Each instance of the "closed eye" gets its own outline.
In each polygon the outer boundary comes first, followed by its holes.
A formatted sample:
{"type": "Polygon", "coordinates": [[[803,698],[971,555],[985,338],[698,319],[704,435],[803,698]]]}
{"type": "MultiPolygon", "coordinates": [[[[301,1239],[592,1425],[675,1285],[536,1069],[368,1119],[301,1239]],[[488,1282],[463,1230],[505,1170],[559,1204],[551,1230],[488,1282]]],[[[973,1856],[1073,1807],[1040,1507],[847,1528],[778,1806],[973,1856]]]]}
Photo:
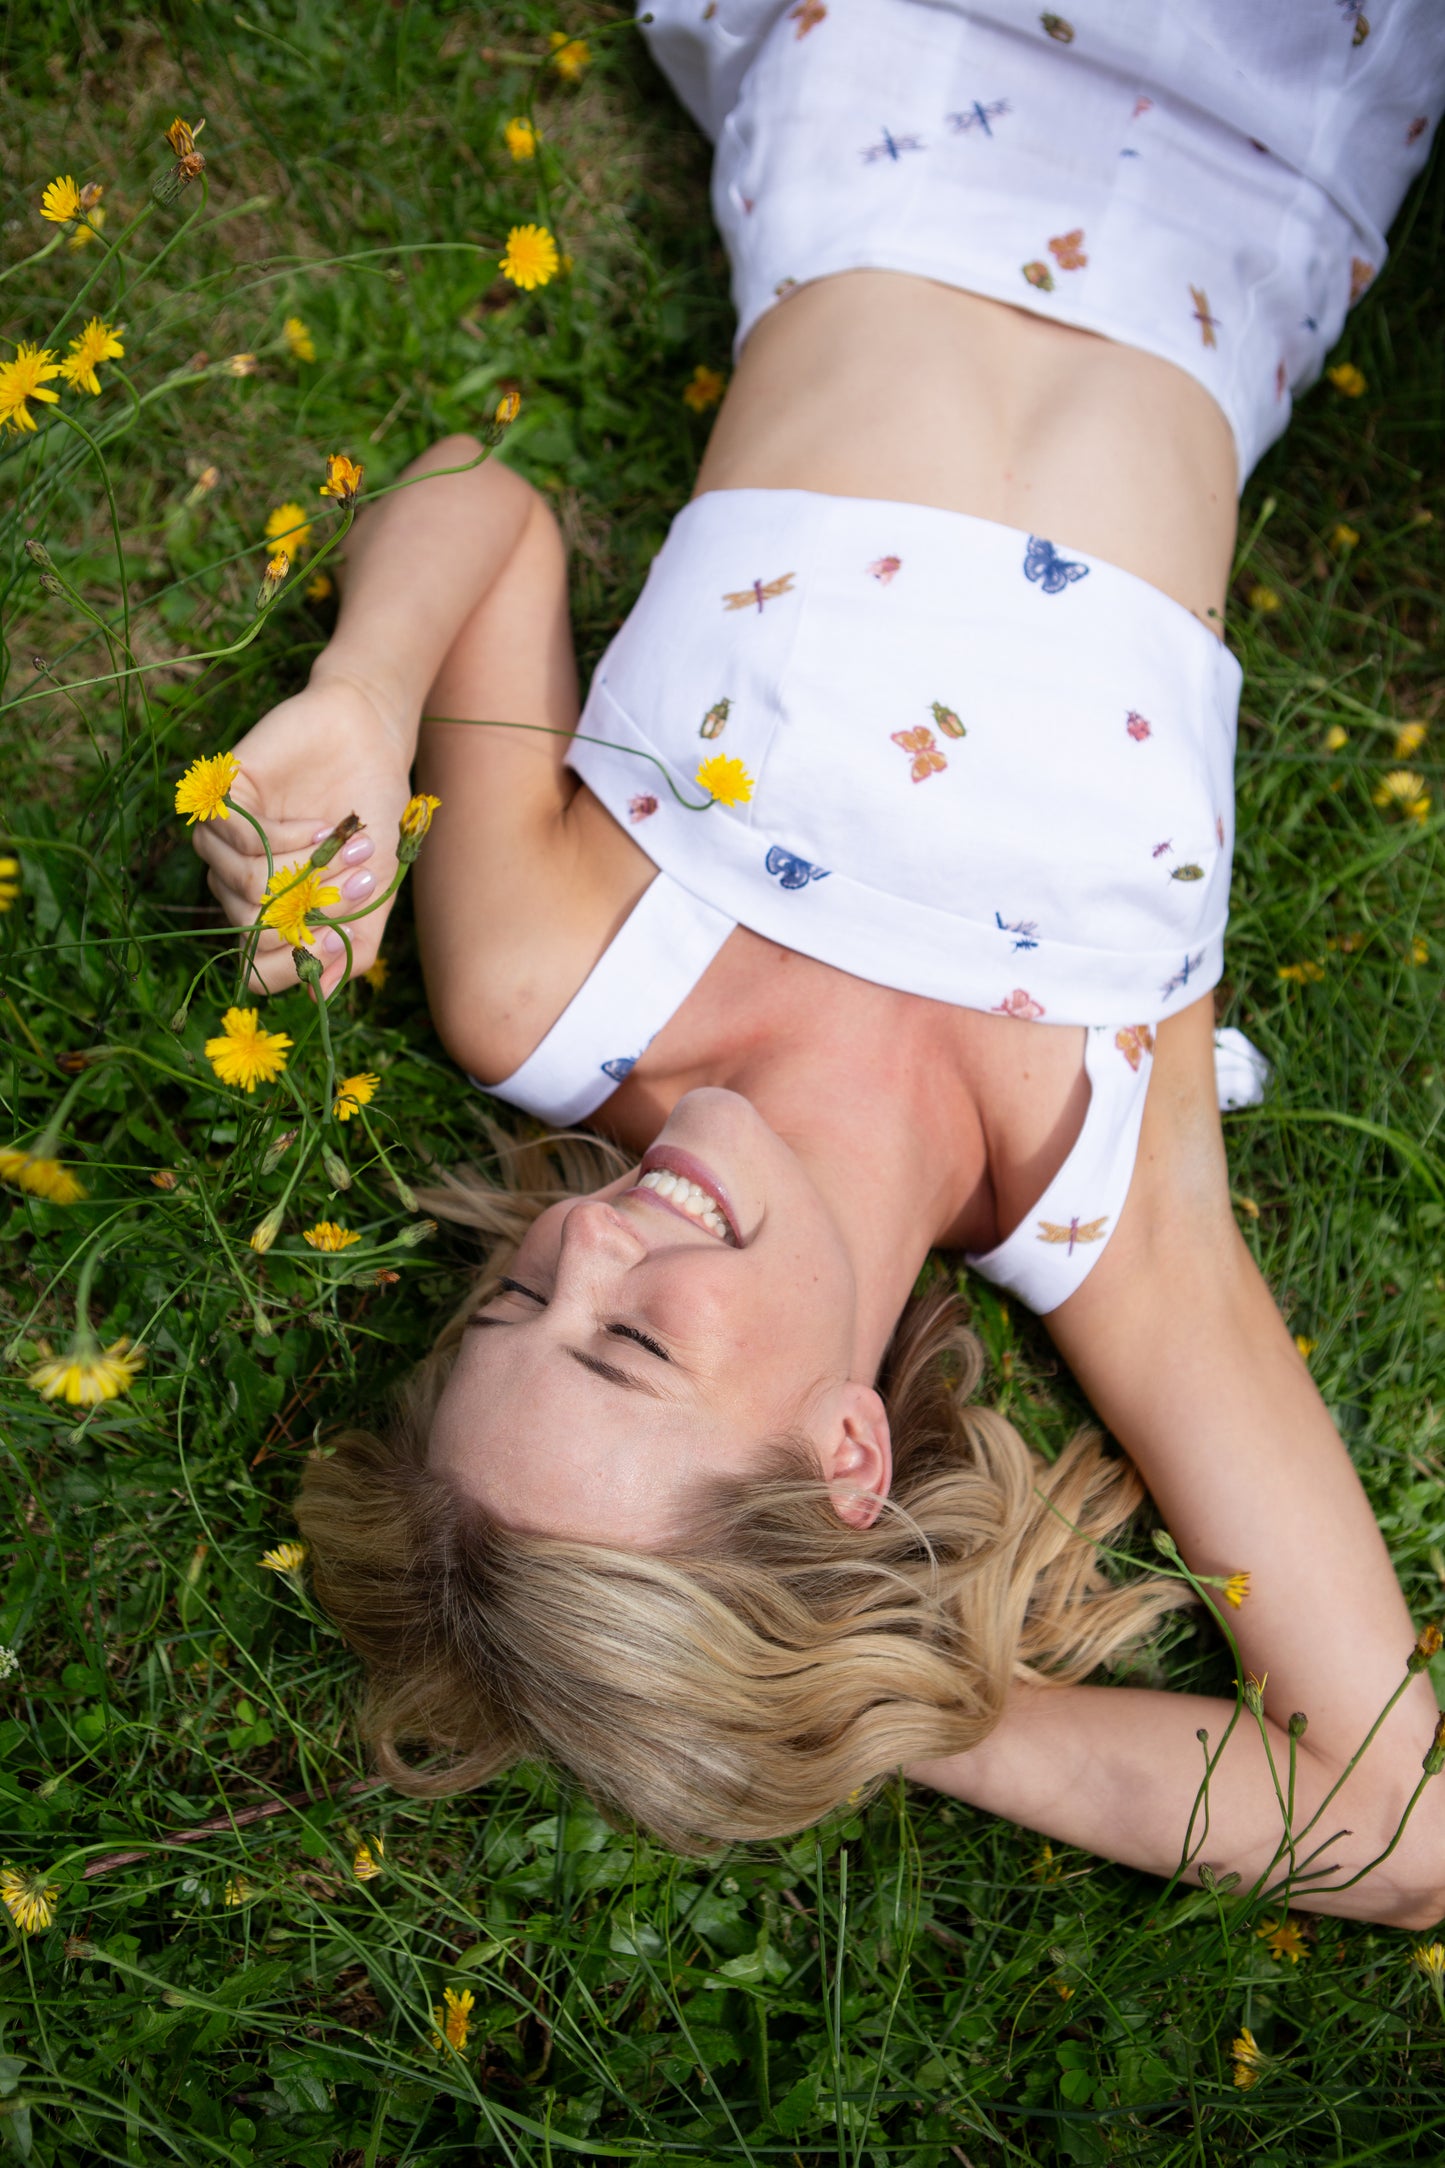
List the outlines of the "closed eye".
{"type": "MultiPolygon", "coordinates": [[[[635,1341],[660,1360],[670,1362],[671,1358],[665,1349],[655,1340],[635,1327],[624,1324],[611,1324],[606,1329],[610,1334],[635,1341]]],[[[499,1284],[499,1290],[518,1293],[545,1307],[545,1297],[534,1290],[510,1278],[503,1278],[499,1284]]]]}

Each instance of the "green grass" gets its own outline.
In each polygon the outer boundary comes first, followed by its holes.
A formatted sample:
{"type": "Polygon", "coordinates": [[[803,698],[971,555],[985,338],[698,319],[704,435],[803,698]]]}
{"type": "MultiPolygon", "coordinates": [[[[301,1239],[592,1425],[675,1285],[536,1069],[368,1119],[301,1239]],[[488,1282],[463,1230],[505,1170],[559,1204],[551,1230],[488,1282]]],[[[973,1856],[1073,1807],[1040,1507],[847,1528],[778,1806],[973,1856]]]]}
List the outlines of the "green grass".
{"type": "MultiPolygon", "coordinates": [[[[200,1050],[231,994],[233,968],[170,798],[181,765],[230,743],[299,677],[327,630],[327,604],[287,598],[229,660],[37,701],[36,653],[67,683],[111,667],[72,594],[112,621],[123,595],[98,469],[60,428],[0,457],[0,614],[5,646],[0,822],[22,864],[22,899],[0,919],[0,1144],[38,1132],[70,1083],[61,1058],[100,1045],[124,1051],[84,1071],[61,1149],[91,1193],[66,1209],[4,1190],[0,1475],[13,1538],[0,1595],[0,1639],[19,1661],[0,1689],[0,1857],[58,1886],[55,1924],[0,1953],[0,2144],[39,2163],[440,2164],[448,2160],[986,2164],[1436,2162],[1445,2028],[1403,1935],[1320,1921],[1298,1967],[1281,1966],[1226,1905],[1178,1895],[923,1793],[892,1793],[863,1818],[700,1870],[621,1834],[531,1770],[460,1801],[426,1806],[363,1790],[348,1658],[301,1590],[257,1563],[282,1538],[300,1461],[332,1418],[373,1414],[461,1288],[468,1252],[452,1235],[406,1247],[413,1220],[358,1124],[336,1133],[353,1185],[338,1195],[313,1155],[264,1261],[245,1242],[298,1161],[260,1162],[297,1103],[282,1085],[248,1100],[217,1086],[200,1050]],[[148,1348],[133,1391],[85,1415],[38,1399],[24,1373],[69,1335],[80,1258],[99,1241],[95,1325],[148,1348]],[[433,2050],[431,2010],[448,1986],[476,1996],[466,2052],[433,2050]],[[366,1231],[366,1248],[329,1265],[296,1232],[324,1214],[366,1231]],[[1233,2086],[1228,2047],[1243,2023],[1275,2060],[1253,2091],[1233,2086]],[[69,592],[46,594],[20,538],[42,538],[69,592]],[[382,1837],[385,1875],[354,1879],[356,1841],[382,1837]]],[[[555,19],[533,6],[167,4],[150,13],[30,0],[0,18],[3,270],[39,243],[38,193],[57,172],[105,180],[112,238],[170,161],[158,133],[175,113],[206,117],[207,181],[154,215],[84,304],[126,327],[125,374],[153,400],[134,415],[117,376],[82,416],[107,441],[139,660],[233,645],[250,626],[266,512],[315,495],[326,452],[344,447],[382,484],[438,433],[481,424],[506,380],[525,394],[506,454],[554,500],[573,545],[579,655],[590,668],[687,490],[705,428],[679,398],[695,363],[726,364],[726,271],[706,215],[706,152],[615,13],[577,5],[562,22],[593,35],[594,65],[575,89],[531,68],[555,19]],[[496,279],[509,223],[547,217],[575,267],[530,301],[496,279]],[[534,95],[543,162],[513,166],[500,127],[534,95]],[[313,330],[316,363],[291,361],[280,328],[295,313],[313,330]],[[201,372],[237,350],[262,357],[250,378],[201,372]]],[[[1441,800],[1442,187],[1413,197],[1395,256],[1341,347],[1369,381],[1358,401],[1321,385],[1249,488],[1231,638],[1246,667],[1235,914],[1222,1004],[1278,1065],[1273,1100],[1226,1125],[1243,1226],[1349,1442],[1419,1617],[1439,1609],[1445,1565],[1441,1376],[1445,1335],[1441,819],[1401,820],[1371,803],[1402,721],[1434,725],[1412,765],[1441,800]]],[[[341,1064],[380,1073],[375,1134],[405,1178],[480,1150],[479,1111],[429,1029],[403,899],[383,990],[349,989],[333,1017],[341,1064]]],[[[1045,1451],[1067,1436],[1080,1405],[1040,1329],[973,1288],[998,1402],[1045,1451]]],[[[99,253],[60,250],[0,289],[12,335],[44,338],[99,253]]],[[[1178,1686],[1228,1682],[1215,1640],[1176,1622],[1149,1663],[1178,1686]]],[[[321,1077],[311,1009],[293,994],[267,1016],[297,1041],[288,1074],[314,1110],[321,1077]]]]}

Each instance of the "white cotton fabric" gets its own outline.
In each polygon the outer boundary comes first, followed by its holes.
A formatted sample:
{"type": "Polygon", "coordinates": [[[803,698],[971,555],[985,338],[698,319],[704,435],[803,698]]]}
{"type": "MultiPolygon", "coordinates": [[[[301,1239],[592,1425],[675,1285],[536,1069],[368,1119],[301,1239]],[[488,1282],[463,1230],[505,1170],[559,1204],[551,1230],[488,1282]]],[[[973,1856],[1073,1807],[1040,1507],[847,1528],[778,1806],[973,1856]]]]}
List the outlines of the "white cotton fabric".
{"type": "Polygon", "coordinates": [[[968,7],[937,0],[646,0],[650,50],[716,148],[712,205],[732,263],[739,347],[763,312],[804,282],[854,268],[883,268],[925,276],[1153,352],[1194,376],[1223,408],[1235,436],[1240,484],[1288,422],[1292,398],[1316,380],[1347,314],[1386,262],[1385,229],[1428,152],[1445,85],[1445,3],[1434,0],[1182,0],[1063,0],[1057,13],[1017,0],[968,7]]]}

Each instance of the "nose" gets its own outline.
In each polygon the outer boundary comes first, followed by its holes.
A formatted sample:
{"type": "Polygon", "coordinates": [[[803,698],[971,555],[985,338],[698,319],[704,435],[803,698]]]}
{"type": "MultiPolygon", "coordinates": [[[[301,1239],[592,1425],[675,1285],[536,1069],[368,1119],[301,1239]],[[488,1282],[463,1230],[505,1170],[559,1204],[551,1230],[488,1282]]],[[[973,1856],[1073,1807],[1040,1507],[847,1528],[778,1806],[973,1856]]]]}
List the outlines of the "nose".
{"type": "Polygon", "coordinates": [[[559,1272],[564,1273],[570,1265],[588,1270],[625,1269],[646,1254],[647,1246],[636,1228],[606,1200],[586,1197],[569,1208],[562,1222],[559,1238],[559,1272]]]}

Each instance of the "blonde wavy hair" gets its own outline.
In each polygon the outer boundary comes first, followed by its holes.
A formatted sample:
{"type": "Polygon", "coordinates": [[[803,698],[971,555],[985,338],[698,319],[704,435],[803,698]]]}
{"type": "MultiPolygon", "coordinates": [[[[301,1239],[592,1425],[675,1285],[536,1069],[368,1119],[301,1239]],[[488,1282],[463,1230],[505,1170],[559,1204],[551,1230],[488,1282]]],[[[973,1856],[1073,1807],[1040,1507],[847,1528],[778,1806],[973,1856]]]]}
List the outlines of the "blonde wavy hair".
{"type": "Polygon", "coordinates": [[[610,1820],[637,1824],[682,1855],[796,1833],[903,1767],[975,1747],[999,1720],[1013,1680],[1075,1681],[1149,1632],[1188,1592],[1158,1579],[1111,1586],[1100,1570],[1094,1544],[1121,1529],[1144,1495],[1138,1474],[1086,1431],[1048,1466],[998,1413],[972,1403],[983,1357],[951,1290],[914,1297],[898,1323],[879,1381],[892,1424],[893,1491],[868,1529],[841,1521],[806,1437],[770,1440],[750,1477],[712,1482],[693,1499],[687,1541],[663,1555],[508,1529],[427,1466],[429,1428],[468,1314],[494,1289],[532,1218],[559,1195],[594,1188],[631,1164],[597,1139],[573,1137],[520,1146],[494,1132],[501,1185],[465,1169],[426,1194],[426,1208],[478,1229],[491,1244],[478,1282],[404,1389],[385,1435],[349,1429],[306,1468],[297,1509],[317,1596],[369,1670],[362,1724],[382,1776],[417,1797],[463,1792],[526,1758],[566,1769],[610,1820]],[[407,1742],[447,1757],[440,1767],[404,1759],[407,1742]]]}

